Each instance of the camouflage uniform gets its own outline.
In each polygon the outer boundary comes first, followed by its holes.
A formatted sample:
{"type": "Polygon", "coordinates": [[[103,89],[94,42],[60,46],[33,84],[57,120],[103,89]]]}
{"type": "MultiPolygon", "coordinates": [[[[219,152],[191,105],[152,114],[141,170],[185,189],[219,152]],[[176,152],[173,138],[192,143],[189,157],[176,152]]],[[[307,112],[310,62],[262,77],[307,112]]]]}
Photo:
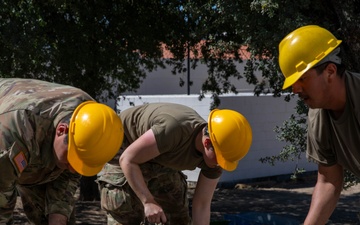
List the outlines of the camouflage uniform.
{"type": "Polygon", "coordinates": [[[221,168],[209,168],[204,161],[202,154],[197,151],[195,147],[195,141],[196,137],[207,124],[205,120],[192,109],[183,105],[173,104],[154,103],[133,107],[120,113],[120,117],[123,123],[125,137],[123,142],[122,149],[115,158],[108,163],[104,168],[101,175],[98,179],[101,197],[101,206],[108,212],[108,225],[137,225],[145,223],[145,218],[143,205],[129,185],[119,165],[119,157],[126,148],[149,129],[153,130],[160,153],[160,155],[152,160],[141,165],[140,166],[146,184],[155,199],[162,206],[167,218],[167,225],[187,225],[191,224],[187,195],[187,184],[185,175],[180,171],[185,170],[192,170],[197,167],[201,168],[201,173],[208,178],[213,179],[220,177],[222,171],[221,168]]]}
{"type": "MultiPolygon", "coordinates": [[[[167,225],[186,225],[191,224],[189,214],[187,194],[187,184],[185,175],[178,171],[168,168],[167,168],[155,163],[146,163],[141,166],[141,169],[146,183],[149,189],[154,196],[156,201],[163,207],[168,220],[167,225]]],[[[126,225],[139,225],[145,221],[144,209],[140,201],[127,183],[126,179],[119,166],[108,164],[103,169],[104,174],[101,177],[99,181],[101,192],[101,206],[108,212],[108,224],[115,225],[123,224],[126,225]]]]}
{"type": "Polygon", "coordinates": [[[22,199],[24,211],[31,222],[35,224],[47,224],[47,215],[57,213],[69,217],[69,224],[76,224],[73,212],[75,203],[74,195],[79,183],[80,176],[58,168],[56,164],[53,147],[56,125],[65,117],[71,115],[75,108],[82,102],[93,99],[87,94],[76,88],[42,81],[27,79],[0,79],[0,196],[0,224],[13,224],[13,213],[18,193],[22,199]]]}

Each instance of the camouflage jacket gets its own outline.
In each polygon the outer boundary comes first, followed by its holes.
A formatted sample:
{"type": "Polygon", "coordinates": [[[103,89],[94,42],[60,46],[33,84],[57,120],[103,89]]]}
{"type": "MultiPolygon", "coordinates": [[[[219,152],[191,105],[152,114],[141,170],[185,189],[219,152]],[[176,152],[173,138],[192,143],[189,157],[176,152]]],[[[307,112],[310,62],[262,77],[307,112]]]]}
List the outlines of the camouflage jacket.
{"type": "Polygon", "coordinates": [[[8,162],[0,164],[0,192],[4,194],[6,192],[10,195],[11,189],[15,190],[15,185],[24,185],[29,186],[47,183],[52,183],[52,185],[46,185],[46,193],[48,206],[46,208],[61,211],[55,213],[60,213],[70,215],[72,209],[70,199],[74,194],[80,178],[79,174],[72,174],[68,171],[59,169],[55,164],[53,145],[55,134],[55,129],[59,121],[66,116],[71,114],[80,103],[89,100],[93,100],[90,96],[81,90],[73,87],[31,79],[0,79],[0,162],[8,162]],[[59,190],[61,186],[65,190],[59,190]],[[63,195],[68,195],[68,198],[63,195]]]}

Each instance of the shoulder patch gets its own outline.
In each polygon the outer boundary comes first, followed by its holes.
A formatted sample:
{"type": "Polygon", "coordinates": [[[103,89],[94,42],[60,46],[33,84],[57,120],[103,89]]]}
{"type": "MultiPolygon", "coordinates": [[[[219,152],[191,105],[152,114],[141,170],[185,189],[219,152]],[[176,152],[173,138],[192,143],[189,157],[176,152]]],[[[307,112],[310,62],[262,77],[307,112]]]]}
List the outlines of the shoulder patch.
{"type": "Polygon", "coordinates": [[[14,161],[17,168],[20,173],[24,170],[27,165],[28,164],[24,154],[23,152],[19,152],[13,159],[13,161],[14,161]]]}

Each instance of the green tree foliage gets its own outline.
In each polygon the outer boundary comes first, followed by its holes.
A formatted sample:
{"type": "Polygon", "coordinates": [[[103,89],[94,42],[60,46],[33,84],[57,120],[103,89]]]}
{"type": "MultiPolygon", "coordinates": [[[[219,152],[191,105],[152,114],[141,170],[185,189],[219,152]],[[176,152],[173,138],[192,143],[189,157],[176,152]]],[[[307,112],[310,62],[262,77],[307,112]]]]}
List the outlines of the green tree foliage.
{"type": "Polygon", "coordinates": [[[30,77],[68,84],[82,88],[97,98],[113,98],[125,91],[135,91],[147,73],[159,67],[172,66],[174,74],[186,71],[186,56],[189,49],[199,59],[191,61],[191,67],[196,67],[200,60],[208,66],[208,79],[204,82],[203,90],[213,93],[215,98],[219,94],[236,91],[229,78],[240,79],[244,77],[250,83],[256,85],[255,94],[267,93],[271,92],[274,96],[280,96],[283,79],[278,69],[277,60],[277,46],[281,39],[294,28],[307,24],[319,24],[329,29],[345,41],[350,68],[359,68],[357,39],[358,27],[358,1],[343,1],[245,0],[240,1],[220,0],[211,0],[183,1],[179,0],[145,1],[124,1],[74,0],[70,1],[56,0],[39,1],[35,0],[5,0],[0,2],[0,77],[30,77]],[[243,60],[239,50],[241,46],[246,46],[251,55],[246,61],[245,73],[241,74],[235,67],[235,63],[243,60]],[[163,61],[162,44],[166,45],[173,55],[171,59],[163,61]],[[257,71],[261,71],[263,79],[259,80],[253,75],[257,71]],[[272,89],[264,89],[266,81],[272,89]],[[199,47],[201,40],[203,44],[199,47]]]}
{"type": "MultiPolygon", "coordinates": [[[[177,32],[181,32],[183,25],[176,12],[171,11],[164,5],[157,1],[148,2],[108,1],[82,1],[78,0],[68,1],[5,0],[0,2],[0,73],[1,77],[24,77],[41,79],[76,86],[86,91],[95,98],[115,98],[120,92],[136,90],[144,77],[146,70],[151,71],[159,66],[164,68],[164,64],[161,60],[162,53],[159,47],[161,42],[166,39],[169,26],[177,27],[177,32]],[[165,21],[176,21],[172,24],[156,23],[159,19],[165,21]],[[163,14],[167,18],[160,18],[163,14]]],[[[179,38],[174,35],[174,39],[179,38]]]]}

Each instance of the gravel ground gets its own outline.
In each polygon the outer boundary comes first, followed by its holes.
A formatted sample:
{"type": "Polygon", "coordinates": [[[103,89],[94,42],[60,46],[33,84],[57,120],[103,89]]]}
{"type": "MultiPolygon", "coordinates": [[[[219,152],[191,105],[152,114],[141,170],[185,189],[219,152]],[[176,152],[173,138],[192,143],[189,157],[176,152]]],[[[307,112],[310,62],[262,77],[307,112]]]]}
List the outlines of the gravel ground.
{"type": "MultiPolygon", "coordinates": [[[[233,214],[249,212],[269,213],[273,215],[277,215],[293,219],[302,222],[306,216],[311,200],[311,196],[315,182],[315,178],[311,177],[296,182],[292,181],[266,181],[254,183],[238,184],[231,188],[218,188],[214,194],[212,205],[212,212],[211,216],[213,222],[223,220],[225,214],[233,214]]],[[[329,221],[328,225],[360,225],[358,214],[360,211],[360,184],[343,192],[336,208],[329,221]]],[[[106,220],[105,212],[100,209],[100,205],[98,201],[79,201],[76,206],[77,224],[106,225],[106,220]]],[[[26,225],[26,219],[22,211],[21,204],[18,200],[18,202],[15,213],[16,224],[22,224],[26,225]]],[[[191,201],[192,192],[190,189],[189,195],[191,201]]]]}

